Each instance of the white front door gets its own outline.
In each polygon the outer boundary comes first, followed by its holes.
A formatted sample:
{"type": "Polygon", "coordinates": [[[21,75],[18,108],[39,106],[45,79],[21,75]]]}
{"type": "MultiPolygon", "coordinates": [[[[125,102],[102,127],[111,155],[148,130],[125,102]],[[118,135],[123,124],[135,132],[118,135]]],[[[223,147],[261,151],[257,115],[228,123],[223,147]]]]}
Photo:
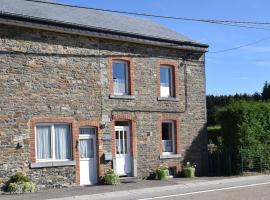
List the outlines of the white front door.
{"type": "Polygon", "coordinates": [[[80,154],[80,184],[83,185],[90,185],[95,184],[97,183],[97,179],[96,158],[96,128],[80,128],[79,144],[80,154]]]}
{"type": "Polygon", "coordinates": [[[131,165],[130,146],[130,130],[128,126],[115,126],[115,140],[116,148],[116,173],[121,176],[125,176],[126,175],[130,176],[131,174],[131,165]]]}

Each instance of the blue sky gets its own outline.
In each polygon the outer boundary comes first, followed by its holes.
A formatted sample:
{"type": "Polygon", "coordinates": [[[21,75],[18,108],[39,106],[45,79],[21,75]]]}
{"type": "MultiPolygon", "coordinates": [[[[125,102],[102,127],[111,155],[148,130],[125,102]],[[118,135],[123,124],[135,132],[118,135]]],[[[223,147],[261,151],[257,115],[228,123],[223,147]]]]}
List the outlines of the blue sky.
{"type": "MultiPolygon", "coordinates": [[[[109,9],[149,13],[164,15],[197,18],[204,18],[251,21],[270,21],[270,11],[269,13],[270,4],[270,0],[224,0],[222,1],[212,0],[132,0],[55,0],[54,1],[77,5],[109,9]]],[[[257,44],[233,51],[216,54],[206,53],[206,66],[207,94],[224,94],[247,93],[261,92],[265,80],[270,81],[270,39],[257,44]]],[[[201,23],[172,20],[167,20],[155,18],[149,18],[186,35],[197,41],[211,45],[209,51],[215,51],[243,45],[244,44],[256,41],[263,38],[270,37],[270,30],[262,30],[239,28],[220,25],[216,25],[201,23]]]]}

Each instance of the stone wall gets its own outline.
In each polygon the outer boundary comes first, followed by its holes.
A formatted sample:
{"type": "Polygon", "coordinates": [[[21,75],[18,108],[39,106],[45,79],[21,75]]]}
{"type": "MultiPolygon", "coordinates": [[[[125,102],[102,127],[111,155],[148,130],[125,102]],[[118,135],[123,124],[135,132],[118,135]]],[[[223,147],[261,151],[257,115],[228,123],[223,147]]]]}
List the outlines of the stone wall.
{"type": "MultiPolygon", "coordinates": [[[[183,60],[189,52],[158,47],[150,46],[72,35],[1,25],[0,30],[0,147],[0,175],[6,180],[13,173],[18,170],[23,170],[40,186],[54,187],[72,185],[76,183],[76,166],[70,166],[53,168],[29,169],[30,155],[30,139],[29,122],[32,118],[45,117],[71,117],[78,122],[88,120],[94,120],[106,125],[102,131],[104,135],[111,135],[112,131],[111,121],[114,114],[131,114],[136,121],[137,149],[137,171],[139,177],[146,177],[157,169],[160,164],[165,163],[171,166],[176,166],[179,170],[182,162],[191,161],[198,165],[198,172],[202,174],[202,169],[206,167],[206,163],[205,106],[205,89],[204,58],[202,54],[195,54],[186,61],[183,60]],[[134,99],[110,99],[109,76],[109,59],[115,55],[131,57],[134,67],[134,99]],[[165,113],[178,117],[180,122],[180,144],[181,158],[159,160],[159,146],[160,134],[158,133],[159,117],[165,113]],[[178,101],[157,101],[157,63],[163,60],[177,62],[179,81],[179,96],[178,101]],[[22,148],[16,149],[17,143],[23,144],[22,148]],[[152,136],[147,136],[147,132],[152,132],[152,136]]],[[[112,163],[100,159],[100,177],[108,169],[112,167],[112,163]]],[[[112,151],[111,141],[106,140],[100,148],[101,152],[112,151]]]]}

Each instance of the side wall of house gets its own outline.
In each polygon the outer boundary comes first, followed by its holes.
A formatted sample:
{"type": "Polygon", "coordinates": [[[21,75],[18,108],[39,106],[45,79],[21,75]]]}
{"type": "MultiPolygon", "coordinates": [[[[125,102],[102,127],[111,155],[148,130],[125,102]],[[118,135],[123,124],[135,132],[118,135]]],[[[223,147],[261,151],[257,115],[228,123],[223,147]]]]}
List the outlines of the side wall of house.
{"type": "Polygon", "coordinates": [[[157,47],[90,38],[81,36],[63,34],[1,25],[0,32],[0,91],[1,95],[0,104],[0,175],[6,179],[17,170],[23,170],[41,187],[52,187],[73,185],[79,183],[78,153],[75,144],[78,137],[78,128],[83,124],[97,125],[104,124],[105,128],[98,131],[98,152],[99,176],[103,175],[106,170],[112,167],[113,163],[104,161],[103,152],[113,152],[112,141],[104,138],[109,138],[113,135],[112,116],[126,115],[131,116],[134,122],[136,142],[134,149],[134,163],[138,177],[147,177],[156,170],[160,164],[166,164],[180,170],[184,161],[191,161],[198,165],[198,171],[201,175],[206,164],[205,107],[205,87],[204,60],[202,55],[194,54],[184,61],[187,52],[157,47]],[[31,121],[42,120],[55,122],[59,119],[66,120],[73,125],[73,155],[78,165],[30,169],[29,164],[34,161],[31,145],[33,142],[31,136],[31,121]],[[130,58],[134,68],[134,99],[118,99],[110,98],[110,79],[109,60],[116,56],[122,56],[130,58]],[[179,81],[178,88],[178,98],[174,101],[157,101],[157,94],[157,71],[159,62],[172,62],[176,64],[179,81]],[[179,128],[178,139],[180,140],[178,149],[181,156],[173,159],[160,159],[160,124],[163,118],[175,118],[179,128]],[[22,148],[16,148],[18,143],[23,145],[22,148]]]}

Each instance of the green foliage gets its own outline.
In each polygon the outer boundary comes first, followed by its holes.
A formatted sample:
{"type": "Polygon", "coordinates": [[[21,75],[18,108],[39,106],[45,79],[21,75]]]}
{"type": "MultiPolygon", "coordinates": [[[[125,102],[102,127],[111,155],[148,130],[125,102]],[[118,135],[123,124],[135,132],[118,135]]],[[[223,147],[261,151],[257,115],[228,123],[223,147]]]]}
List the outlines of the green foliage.
{"type": "Polygon", "coordinates": [[[31,182],[27,176],[22,172],[17,172],[16,174],[12,175],[7,183],[6,188],[7,192],[15,194],[28,193],[34,192],[36,188],[35,184],[31,182]]]}
{"type": "Polygon", "coordinates": [[[270,84],[266,81],[264,85],[261,93],[258,92],[254,92],[256,93],[250,95],[245,93],[244,94],[226,95],[216,95],[218,96],[212,95],[208,95],[206,96],[207,108],[207,125],[210,126],[214,125],[219,124],[218,117],[218,113],[220,112],[220,108],[226,107],[228,105],[235,102],[242,101],[258,101],[256,102],[263,101],[269,101],[270,99],[270,84]]]}
{"type": "Polygon", "coordinates": [[[10,177],[9,181],[8,182],[8,183],[12,183],[25,182],[29,182],[29,178],[22,172],[18,172],[16,173],[10,177]]]}
{"type": "Polygon", "coordinates": [[[195,177],[195,167],[184,167],[183,169],[183,173],[184,177],[188,178],[192,178],[195,177]]]}
{"type": "Polygon", "coordinates": [[[216,125],[219,124],[219,116],[218,118],[219,112],[221,112],[223,108],[232,103],[239,101],[260,101],[262,98],[260,94],[259,93],[255,93],[252,95],[245,94],[225,95],[216,96],[212,95],[208,95],[206,96],[207,108],[207,125],[210,126],[216,125]]]}
{"type": "Polygon", "coordinates": [[[220,114],[219,118],[221,123],[223,138],[223,142],[227,149],[228,147],[232,153],[232,163],[234,164],[232,167],[232,172],[236,174],[239,173],[240,167],[240,153],[241,147],[244,147],[244,152],[242,149],[242,156],[251,159],[256,156],[260,156],[264,161],[270,165],[270,103],[264,102],[245,102],[241,101],[228,105],[220,114]]]}
{"type": "Polygon", "coordinates": [[[113,170],[109,170],[105,175],[104,180],[105,180],[105,184],[110,185],[115,185],[120,184],[120,180],[119,177],[113,170]]]}
{"type": "Polygon", "coordinates": [[[207,127],[208,137],[208,148],[209,152],[213,152],[212,153],[217,151],[220,152],[223,150],[223,145],[222,130],[220,125],[215,125],[217,126],[211,126],[207,127]]]}
{"type": "Polygon", "coordinates": [[[270,84],[266,81],[263,88],[262,95],[262,99],[265,101],[270,100],[270,84]]]}
{"type": "Polygon", "coordinates": [[[169,171],[167,166],[160,166],[157,171],[156,174],[157,172],[157,176],[159,180],[168,180],[169,176],[169,171]]]}
{"type": "Polygon", "coordinates": [[[207,109],[207,115],[208,117],[207,122],[209,126],[215,125],[218,124],[218,120],[217,115],[219,108],[218,106],[212,106],[214,107],[209,107],[209,109],[207,109]]]}
{"type": "Polygon", "coordinates": [[[35,191],[35,187],[36,188],[34,183],[30,182],[18,182],[16,183],[10,183],[7,189],[8,192],[14,194],[31,193],[35,191]]]}

